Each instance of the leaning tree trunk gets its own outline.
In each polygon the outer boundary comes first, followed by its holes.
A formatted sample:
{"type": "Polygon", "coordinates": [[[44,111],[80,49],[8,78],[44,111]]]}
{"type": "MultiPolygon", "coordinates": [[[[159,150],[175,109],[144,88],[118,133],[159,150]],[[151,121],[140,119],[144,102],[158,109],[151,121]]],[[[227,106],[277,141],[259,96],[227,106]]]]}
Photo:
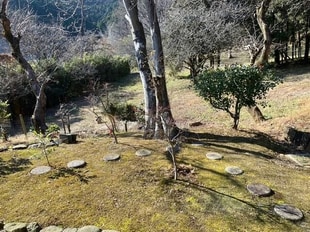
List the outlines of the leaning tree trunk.
{"type": "MultiPolygon", "coordinates": [[[[260,6],[256,8],[257,21],[262,32],[264,40],[264,43],[259,57],[254,64],[255,66],[259,67],[263,67],[268,61],[269,56],[271,49],[271,42],[272,42],[271,38],[271,34],[268,25],[265,20],[266,13],[269,7],[271,0],[263,0],[260,6]]],[[[261,111],[257,105],[253,105],[248,107],[248,111],[254,119],[255,121],[260,122],[265,120],[265,119],[261,111]]]]}
{"type": "Polygon", "coordinates": [[[12,49],[12,55],[19,63],[26,73],[28,79],[30,83],[31,89],[34,94],[36,98],[36,103],[32,118],[36,132],[42,132],[44,133],[47,127],[46,126],[45,118],[46,112],[46,96],[44,92],[45,83],[40,84],[36,77],[35,73],[31,65],[27,61],[24,57],[20,49],[20,43],[21,35],[14,36],[11,30],[11,22],[7,16],[6,11],[8,3],[8,0],[3,0],[2,3],[1,13],[0,14],[4,32],[4,36],[9,43],[12,49]]]}
{"type": "Polygon", "coordinates": [[[153,138],[155,131],[156,106],[155,90],[154,88],[151,70],[148,61],[146,45],[146,39],[143,26],[138,17],[138,11],[137,0],[123,0],[124,6],[127,13],[126,18],[129,22],[131,27],[132,36],[134,44],[136,60],[137,60],[139,72],[143,87],[144,94],[145,108],[145,123],[144,138],[153,138]]]}
{"type": "Polygon", "coordinates": [[[154,63],[155,74],[154,79],[155,90],[156,100],[156,117],[155,138],[163,139],[165,135],[174,136],[172,131],[176,129],[175,122],[173,118],[170,106],[166,85],[165,71],[164,56],[160,29],[155,5],[154,0],[145,0],[148,9],[149,23],[153,47],[154,55],[153,59],[154,63]]]}

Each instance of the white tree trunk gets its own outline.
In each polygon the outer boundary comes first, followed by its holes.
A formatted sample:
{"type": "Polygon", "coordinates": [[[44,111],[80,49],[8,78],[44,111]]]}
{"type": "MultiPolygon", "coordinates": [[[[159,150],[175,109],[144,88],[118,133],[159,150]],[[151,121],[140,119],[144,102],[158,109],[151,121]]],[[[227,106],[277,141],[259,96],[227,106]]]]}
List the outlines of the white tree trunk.
{"type": "Polygon", "coordinates": [[[138,65],[139,72],[143,87],[144,94],[145,112],[145,125],[144,138],[153,138],[154,134],[155,127],[156,113],[156,108],[155,89],[154,89],[152,73],[148,62],[146,44],[146,40],[143,25],[139,20],[138,13],[137,0],[123,0],[124,6],[127,13],[126,18],[130,24],[132,36],[134,44],[135,54],[138,65]]]}

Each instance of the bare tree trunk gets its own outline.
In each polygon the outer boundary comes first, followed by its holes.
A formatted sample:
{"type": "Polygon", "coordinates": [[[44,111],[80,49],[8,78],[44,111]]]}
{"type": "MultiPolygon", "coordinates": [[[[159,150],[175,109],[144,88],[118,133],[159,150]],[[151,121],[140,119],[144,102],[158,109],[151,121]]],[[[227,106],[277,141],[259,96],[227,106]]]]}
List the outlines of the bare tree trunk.
{"type": "Polygon", "coordinates": [[[265,65],[268,61],[269,56],[271,49],[271,44],[272,42],[270,30],[268,25],[265,21],[265,19],[266,13],[269,7],[271,0],[264,0],[260,3],[262,4],[256,9],[257,21],[262,32],[264,40],[264,42],[260,57],[259,58],[255,63],[256,66],[261,66],[265,65]]]}
{"type": "Polygon", "coordinates": [[[146,46],[146,40],[143,26],[138,17],[138,11],[137,0],[123,0],[124,5],[127,13],[126,18],[129,22],[131,26],[133,42],[134,42],[135,54],[138,65],[139,72],[143,87],[144,94],[145,108],[145,125],[144,138],[153,138],[155,130],[156,106],[155,89],[154,89],[152,73],[148,62],[146,46]]]}
{"type": "MultiPolygon", "coordinates": [[[[271,44],[272,42],[270,30],[268,25],[265,21],[265,16],[270,4],[271,0],[263,0],[260,5],[256,10],[257,20],[258,23],[263,35],[264,41],[264,42],[260,55],[259,59],[256,61],[254,65],[258,67],[263,67],[268,61],[269,56],[271,49],[271,44]]],[[[261,111],[257,105],[253,105],[255,106],[250,106],[248,107],[248,111],[254,119],[256,122],[260,122],[265,120],[265,119],[261,111]]]]}
{"type": "Polygon", "coordinates": [[[149,23],[152,40],[154,53],[154,57],[153,57],[155,73],[154,80],[156,100],[156,117],[155,138],[164,138],[164,134],[170,134],[170,131],[165,131],[169,128],[175,128],[175,123],[172,114],[169,101],[166,85],[165,71],[164,56],[161,37],[161,33],[160,29],[155,5],[154,0],[145,0],[148,9],[149,23]],[[166,128],[165,125],[170,125],[166,128]]]}
{"type": "Polygon", "coordinates": [[[37,132],[42,132],[44,133],[47,127],[45,122],[46,108],[46,96],[44,92],[45,84],[46,83],[40,84],[32,67],[27,61],[24,57],[20,49],[20,43],[21,35],[15,36],[12,34],[11,27],[11,23],[6,14],[7,4],[8,6],[8,0],[3,0],[0,14],[4,32],[4,36],[9,43],[12,49],[12,55],[19,63],[26,73],[32,90],[36,98],[36,103],[34,111],[32,116],[34,127],[37,132]]]}

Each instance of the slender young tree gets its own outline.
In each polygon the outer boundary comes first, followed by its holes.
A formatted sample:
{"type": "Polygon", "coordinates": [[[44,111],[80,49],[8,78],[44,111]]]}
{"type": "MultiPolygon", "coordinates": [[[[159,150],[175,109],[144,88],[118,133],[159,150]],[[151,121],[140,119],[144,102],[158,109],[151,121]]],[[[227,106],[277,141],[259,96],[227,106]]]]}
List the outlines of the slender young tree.
{"type": "Polygon", "coordinates": [[[42,132],[44,133],[47,127],[45,122],[46,106],[46,96],[44,91],[46,82],[40,83],[33,68],[25,58],[22,53],[20,47],[20,41],[22,37],[19,32],[17,36],[13,35],[11,28],[11,24],[10,20],[7,16],[7,12],[8,0],[2,0],[1,14],[0,12],[2,27],[3,25],[4,35],[5,39],[9,42],[12,50],[12,55],[19,63],[26,73],[27,78],[30,83],[31,89],[34,94],[36,98],[36,102],[34,110],[32,117],[32,121],[35,129],[38,132],[42,132]]]}

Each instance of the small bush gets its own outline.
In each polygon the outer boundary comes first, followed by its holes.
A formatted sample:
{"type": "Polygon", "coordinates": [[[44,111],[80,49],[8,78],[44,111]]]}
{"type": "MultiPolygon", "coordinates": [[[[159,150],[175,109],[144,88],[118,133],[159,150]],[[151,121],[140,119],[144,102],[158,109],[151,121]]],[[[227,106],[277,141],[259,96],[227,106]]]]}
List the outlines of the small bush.
{"type": "Polygon", "coordinates": [[[279,77],[274,74],[271,69],[264,69],[262,70],[258,68],[250,66],[234,66],[230,67],[226,67],[225,69],[209,70],[198,76],[194,81],[194,86],[199,95],[209,102],[214,108],[226,111],[234,120],[234,124],[233,128],[237,129],[239,121],[241,108],[245,106],[253,106],[257,104],[259,99],[260,100],[264,99],[268,90],[273,88],[281,81],[279,77]]]}

